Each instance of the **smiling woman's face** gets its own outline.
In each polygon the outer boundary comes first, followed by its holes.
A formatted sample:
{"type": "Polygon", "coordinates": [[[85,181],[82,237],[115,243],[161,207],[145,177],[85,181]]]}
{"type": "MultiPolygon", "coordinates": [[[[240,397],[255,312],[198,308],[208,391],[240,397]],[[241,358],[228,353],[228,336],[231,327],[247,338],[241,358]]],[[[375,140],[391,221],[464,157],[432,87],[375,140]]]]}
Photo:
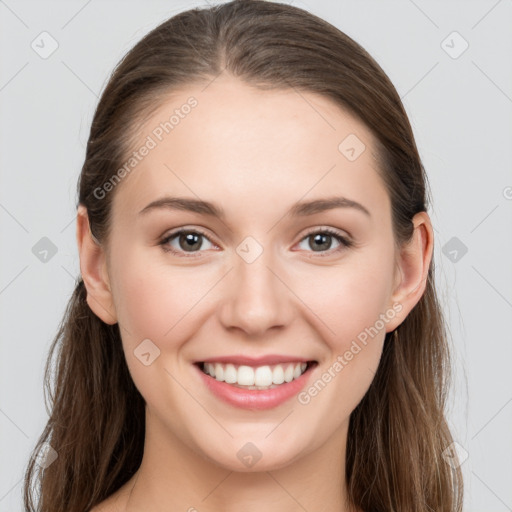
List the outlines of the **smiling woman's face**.
{"type": "MultiPolygon", "coordinates": [[[[113,301],[90,300],[91,308],[108,323],[119,321],[128,368],[147,405],[147,432],[172,446],[180,444],[226,468],[239,471],[250,470],[240,457],[254,449],[245,444],[251,441],[263,456],[254,467],[259,470],[281,467],[326,445],[342,451],[349,417],[366,392],[378,367],[385,334],[402,322],[411,305],[398,314],[396,306],[400,281],[392,230],[390,200],[376,167],[373,136],[363,124],[322,96],[292,90],[260,91],[224,74],[207,86],[191,86],[173,94],[140,129],[140,148],[150,135],[156,144],[114,191],[111,234],[108,243],[108,279],[113,301]],[[266,356],[282,356],[282,362],[312,361],[298,388],[286,382],[272,391],[244,390],[227,383],[210,387],[215,379],[202,373],[197,362],[224,360],[233,355],[256,359],[266,356]],[[155,129],[192,96],[198,101],[159,141],[155,129]],[[333,208],[297,208],[299,204],[344,197],[345,201],[333,208]],[[197,211],[193,211],[170,198],[193,200],[197,211]],[[223,216],[216,216],[199,201],[211,203],[223,216]],[[259,393],[270,401],[250,400],[259,393]],[[181,228],[191,233],[173,236],[181,228]],[[289,387],[293,396],[278,390],[289,387]]],[[[279,381],[280,370],[266,360],[279,381]]],[[[243,366],[268,366],[253,361],[243,366]]]]}

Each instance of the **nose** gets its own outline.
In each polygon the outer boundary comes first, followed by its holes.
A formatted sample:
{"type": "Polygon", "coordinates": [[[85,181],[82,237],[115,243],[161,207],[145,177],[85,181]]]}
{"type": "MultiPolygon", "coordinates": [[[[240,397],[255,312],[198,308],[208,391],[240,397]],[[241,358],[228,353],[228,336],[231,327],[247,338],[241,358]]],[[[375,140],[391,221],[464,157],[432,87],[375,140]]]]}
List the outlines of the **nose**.
{"type": "Polygon", "coordinates": [[[241,330],[248,337],[254,338],[264,336],[272,329],[283,328],[289,324],[293,315],[293,294],[287,286],[285,273],[270,256],[270,251],[263,251],[259,258],[250,263],[235,254],[234,268],[228,273],[224,300],[218,310],[221,323],[228,330],[241,330]]]}

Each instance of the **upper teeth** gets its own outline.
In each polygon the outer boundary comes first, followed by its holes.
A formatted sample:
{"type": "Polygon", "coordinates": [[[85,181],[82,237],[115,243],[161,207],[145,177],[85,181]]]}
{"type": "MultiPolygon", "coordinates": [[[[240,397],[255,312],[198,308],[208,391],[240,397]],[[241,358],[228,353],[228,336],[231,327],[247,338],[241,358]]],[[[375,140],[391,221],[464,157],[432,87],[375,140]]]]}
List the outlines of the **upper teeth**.
{"type": "Polygon", "coordinates": [[[227,383],[234,384],[252,386],[269,386],[273,384],[278,385],[284,382],[289,382],[300,377],[307,367],[307,363],[302,363],[287,363],[283,365],[264,366],[256,367],[241,365],[237,367],[233,364],[211,363],[204,363],[204,371],[219,381],[223,381],[227,383]]]}

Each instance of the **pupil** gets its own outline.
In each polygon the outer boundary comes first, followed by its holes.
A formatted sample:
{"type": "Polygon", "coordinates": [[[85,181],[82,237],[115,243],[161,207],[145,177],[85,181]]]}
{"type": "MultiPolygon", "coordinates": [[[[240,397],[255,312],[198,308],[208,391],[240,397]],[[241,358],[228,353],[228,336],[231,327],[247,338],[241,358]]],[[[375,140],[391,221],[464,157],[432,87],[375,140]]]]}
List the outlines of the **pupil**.
{"type": "Polygon", "coordinates": [[[191,233],[187,233],[189,234],[181,235],[180,237],[180,246],[185,250],[193,249],[196,248],[196,249],[200,248],[201,244],[200,241],[198,244],[199,237],[202,236],[197,234],[191,233]],[[184,247],[181,243],[184,239],[186,243],[185,243],[184,247]],[[195,248],[194,245],[198,245],[195,248]]]}
{"type": "MultiPolygon", "coordinates": [[[[185,250],[195,249],[199,249],[201,245],[199,239],[202,235],[191,233],[180,236],[180,246],[185,250]],[[184,240],[185,244],[183,246],[182,243],[184,240]]],[[[316,246],[316,247],[310,244],[311,248],[316,251],[317,250],[329,249],[330,247],[331,235],[325,234],[317,234],[313,236],[316,246]]]]}
{"type": "MultiPolygon", "coordinates": [[[[330,247],[330,241],[331,235],[325,234],[316,234],[314,237],[315,243],[319,244],[320,245],[320,249],[329,249],[330,247]]],[[[310,247],[314,250],[316,250],[314,246],[310,247]]],[[[318,248],[318,245],[315,247],[318,248]]]]}

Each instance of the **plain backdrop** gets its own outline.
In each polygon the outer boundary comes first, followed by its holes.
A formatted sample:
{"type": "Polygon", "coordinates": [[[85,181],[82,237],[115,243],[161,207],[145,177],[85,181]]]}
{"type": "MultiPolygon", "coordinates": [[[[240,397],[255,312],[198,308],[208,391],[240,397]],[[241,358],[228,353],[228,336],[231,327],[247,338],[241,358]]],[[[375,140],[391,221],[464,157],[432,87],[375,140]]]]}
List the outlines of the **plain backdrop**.
{"type": "MultiPolygon", "coordinates": [[[[429,212],[435,228],[435,259],[438,289],[450,326],[455,367],[455,377],[448,415],[461,453],[468,456],[462,466],[466,481],[465,511],[512,511],[512,269],[512,1],[341,0],[298,1],[291,2],[329,21],[364,46],[390,76],[405,104],[430,181],[433,203],[429,212]]],[[[75,190],[94,109],[114,65],[144,34],[177,12],[206,3],[167,1],[34,1],[0,0],[0,205],[1,249],[0,281],[1,335],[0,370],[0,511],[22,511],[22,477],[29,455],[48,418],[43,399],[43,370],[47,354],[79,270],[75,233],[75,190]]]]}

